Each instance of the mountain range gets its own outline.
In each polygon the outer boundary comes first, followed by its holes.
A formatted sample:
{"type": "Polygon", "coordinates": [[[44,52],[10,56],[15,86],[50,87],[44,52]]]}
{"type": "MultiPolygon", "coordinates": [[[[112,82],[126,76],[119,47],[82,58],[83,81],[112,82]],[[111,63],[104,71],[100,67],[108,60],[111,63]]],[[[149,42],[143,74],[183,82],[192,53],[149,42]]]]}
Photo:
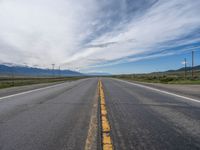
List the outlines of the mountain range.
{"type": "MultiPolygon", "coordinates": [[[[181,67],[183,68],[180,68],[176,70],[169,70],[165,72],[174,72],[181,71],[185,71],[185,67],[181,67]]],[[[193,69],[196,70],[200,70],[200,65],[196,66],[195,65],[193,69]]],[[[192,67],[186,67],[186,71],[191,71],[192,69],[192,67]]]]}
{"type": "Polygon", "coordinates": [[[25,76],[64,76],[62,77],[67,76],[83,76],[83,74],[79,72],[68,70],[60,70],[44,69],[31,67],[23,66],[14,66],[10,65],[0,64],[0,75],[8,75],[25,76]]]}
{"type": "Polygon", "coordinates": [[[110,76],[111,74],[110,73],[102,72],[92,72],[85,74],[88,76],[110,76]]]}
{"type": "MultiPolygon", "coordinates": [[[[9,75],[22,76],[57,76],[67,77],[72,76],[108,76],[112,74],[106,73],[102,73],[100,72],[96,73],[96,72],[85,74],[76,71],[68,70],[62,70],[54,69],[56,70],[48,69],[36,68],[32,67],[22,66],[13,65],[5,64],[0,64],[0,75],[4,75],[5,76],[9,75]]],[[[185,69],[184,67],[176,70],[172,70],[164,71],[169,73],[171,72],[184,71],[185,69]]],[[[200,70],[200,65],[194,67],[194,70],[200,70]]],[[[186,67],[187,72],[192,70],[192,67],[186,67]]]]}

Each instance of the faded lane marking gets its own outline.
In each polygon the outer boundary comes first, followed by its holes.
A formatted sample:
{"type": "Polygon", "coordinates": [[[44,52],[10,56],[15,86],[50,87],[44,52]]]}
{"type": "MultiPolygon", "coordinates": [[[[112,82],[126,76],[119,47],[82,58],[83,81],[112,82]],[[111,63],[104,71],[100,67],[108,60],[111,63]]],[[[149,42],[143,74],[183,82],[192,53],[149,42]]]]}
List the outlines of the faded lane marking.
{"type": "Polygon", "coordinates": [[[151,87],[139,84],[126,81],[118,79],[115,79],[115,80],[126,83],[140,87],[152,90],[158,92],[169,95],[174,96],[176,97],[185,99],[191,101],[195,102],[200,103],[200,100],[188,97],[173,93],[162,90],[161,90],[151,87]]]}
{"type": "Polygon", "coordinates": [[[112,142],[112,140],[110,134],[111,129],[110,126],[107,116],[106,104],[105,103],[105,97],[102,83],[100,80],[98,84],[99,86],[99,90],[100,100],[100,104],[101,120],[101,124],[102,130],[101,132],[102,136],[101,134],[102,138],[102,144],[103,150],[113,150],[114,148],[112,142]]]}

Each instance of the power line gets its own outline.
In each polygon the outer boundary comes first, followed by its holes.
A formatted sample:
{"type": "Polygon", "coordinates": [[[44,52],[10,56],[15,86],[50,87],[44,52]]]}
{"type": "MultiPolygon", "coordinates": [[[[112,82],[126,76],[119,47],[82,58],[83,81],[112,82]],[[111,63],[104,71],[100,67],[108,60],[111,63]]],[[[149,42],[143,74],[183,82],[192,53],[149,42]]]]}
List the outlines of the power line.
{"type": "Polygon", "coordinates": [[[52,68],[53,78],[54,76],[54,70],[55,64],[52,64],[52,68]]]}
{"type": "Polygon", "coordinates": [[[192,51],[192,78],[194,78],[194,51],[192,51]]]}
{"type": "Polygon", "coordinates": [[[184,74],[186,80],[187,73],[186,72],[187,72],[186,67],[187,69],[187,61],[185,57],[184,62],[185,66],[185,76],[184,74]]]}
{"type": "Polygon", "coordinates": [[[59,77],[61,77],[61,66],[59,66],[59,77]]]}

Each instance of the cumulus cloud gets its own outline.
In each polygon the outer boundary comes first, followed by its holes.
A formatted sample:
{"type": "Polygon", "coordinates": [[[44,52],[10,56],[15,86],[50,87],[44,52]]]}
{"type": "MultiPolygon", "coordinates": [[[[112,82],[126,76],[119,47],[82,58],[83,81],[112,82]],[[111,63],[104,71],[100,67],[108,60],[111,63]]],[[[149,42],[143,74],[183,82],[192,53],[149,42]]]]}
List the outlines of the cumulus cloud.
{"type": "Polygon", "coordinates": [[[96,0],[42,0],[34,0],[30,1],[24,0],[1,0],[0,4],[0,58],[1,62],[9,62],[21,64],[25,63],[32,66],[37,65],[41,67],[47,67],[53,63],[67,67],[79,68],[83,69],[102,66],[130,61],[134,61],[178,53],[182,51],[176,47],[185,45],[187,47],[194,43],[199,43],[200,20],[198,15],[200,12],[200,1],[194,0],[173,0],[169,1],[157,0],[104,0],[100,1],[96,0]]]}

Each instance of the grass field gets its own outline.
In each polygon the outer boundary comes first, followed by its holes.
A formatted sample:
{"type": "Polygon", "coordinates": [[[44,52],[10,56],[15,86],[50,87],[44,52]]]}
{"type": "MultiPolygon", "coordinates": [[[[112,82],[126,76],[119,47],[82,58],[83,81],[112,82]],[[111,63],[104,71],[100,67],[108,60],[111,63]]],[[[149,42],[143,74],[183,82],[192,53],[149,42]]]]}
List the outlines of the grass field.
{"type": "MultiPolygon", "coordinates": [[[[183,72],[158,72],[146,74],[139,74],[119,75],[115,75],[111,77],[115,78],[137,81],[142,82],[155,83],[174,84],[200,84],[200,69],[199,71],[195,71],[194,77],[192,79],[191,72],[187,72],[186,79],[185,77],[185,73],[183,72]]],[[[84,77],[54,77],[56,78],[50,77],[17,77],[13,78],[8,76],[0,76],[0,89],[5,88],[13,87],[17,86],[21,86],[34,84],[47,83],[59,82],[66,81],[79,80],[77,79],[86,78],[84,77]]]]}
{"type": "Polygon", "coordinates": [[[41,78],[27,77],[18,77],[14,78],[6,77],[0,77],[0,89],[5,88],[19,86],[29,85],[33,84],[48,83],[59,82],[64,81],[68,81],[77,80],[81,78],[83,77],[64,77],[54,78],[50,77],[46,78],[42,77],[41,78]]]}
{"type": "Polygon", "coordinates": [[[112,77],[121,79],[137,81],[142,82],[156,83],[173,84],[200,84],[200,71],[195,71],[194,77],[192,78],[191,72],[187,72],[186,77],[184,72],[158,72],[146,74],[136,74],[124,75],[120,75],[112,76],[112,77]]]}

